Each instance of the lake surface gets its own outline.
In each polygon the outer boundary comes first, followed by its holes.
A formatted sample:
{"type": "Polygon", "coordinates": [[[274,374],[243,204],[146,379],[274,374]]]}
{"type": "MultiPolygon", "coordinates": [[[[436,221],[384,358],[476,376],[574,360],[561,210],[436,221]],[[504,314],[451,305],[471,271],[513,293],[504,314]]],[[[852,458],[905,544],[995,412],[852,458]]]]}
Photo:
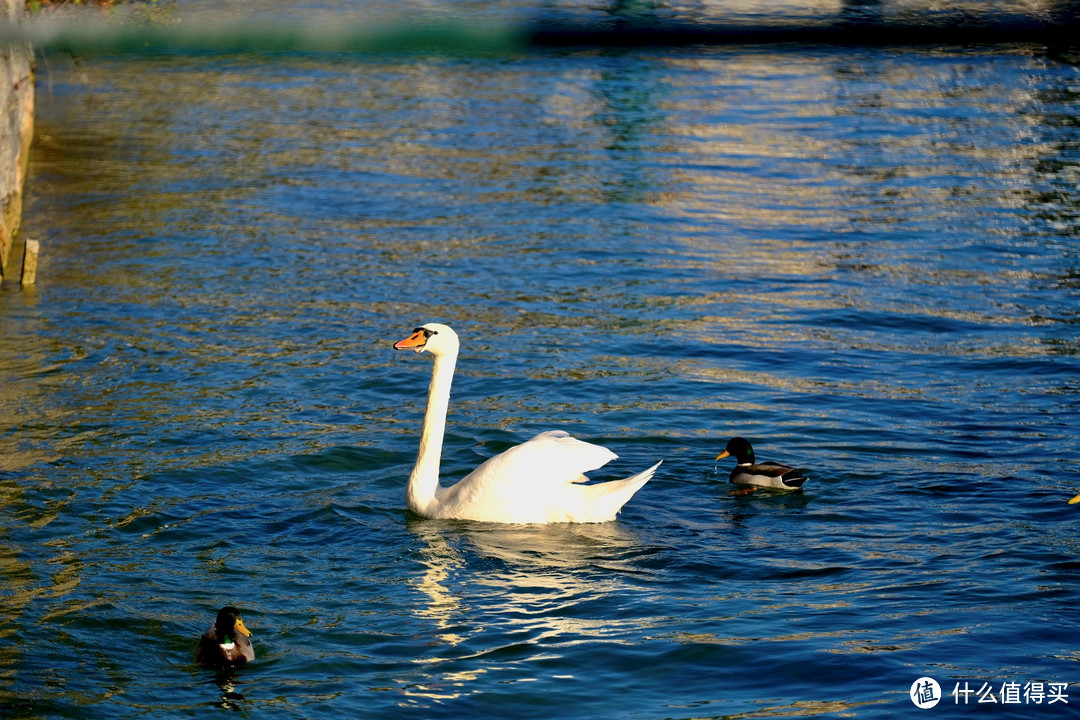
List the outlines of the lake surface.
{"type": "Polygon", "coordinates": [[[993,717],[1075,717],[1080,698],[1078,507],[1065,504],[1080,487],[1080,66],[1041,47],[844,48],[762,46],[525,52],[491,56],[290,54],[40,57],[37,118],[21,235],[42,241],[37,287],[23,291],[11,277],[0,288],[0,714],[5,718],[164,718],[236,713],[249,718],[880,718],[917,712],[908,691],[923,676],[937,679],[944,698],[927,716],[982,717],[994,698],[993,717]],[[431,360],[390,346],[425,321],[449,322],[463,339],[443,458],[444,483],[541,430],[566,429],[620,455],[593,478],[618,478],[665,460],[613,524],[535,527],[420,520],[406,511],[404,486],[416,452],[431,360]],[[226,678],[191,663],[197,638],[223,604],[237,604],[255,635],[257,663],[226,678]],[[804,492],[733,494],[719,450],[736,434],[752,440],[759,458],[784,460],[809,472],[804,492]]]}

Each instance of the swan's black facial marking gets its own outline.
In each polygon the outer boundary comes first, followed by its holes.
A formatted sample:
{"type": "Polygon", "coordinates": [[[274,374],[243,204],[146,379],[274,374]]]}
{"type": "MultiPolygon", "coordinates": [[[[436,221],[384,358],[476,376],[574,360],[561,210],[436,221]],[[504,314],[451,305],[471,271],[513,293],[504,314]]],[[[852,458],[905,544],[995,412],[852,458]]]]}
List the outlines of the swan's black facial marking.
{"type": "Polygon", "coordinates": [[[424,333],[425,340],[429,340],[433,335],[437,335],[438,331],[422,327],[418,327],[413,330],[413,333],[424,333]]]}

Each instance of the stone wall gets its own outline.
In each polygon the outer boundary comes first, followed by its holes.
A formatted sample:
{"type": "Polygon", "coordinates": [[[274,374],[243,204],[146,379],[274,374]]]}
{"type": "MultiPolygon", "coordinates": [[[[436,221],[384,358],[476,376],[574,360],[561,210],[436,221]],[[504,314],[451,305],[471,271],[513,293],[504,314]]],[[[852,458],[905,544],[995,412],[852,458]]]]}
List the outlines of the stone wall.
{"type": "MultiPolygon", "coordinates": [[[[0,47],[0,203],[2,207],[0,214],[0,269],[6,277],[8,273],[10,247],[20,224],[22,209],[22,192],[28,161],[30,143],[33,135],[34,111],[34,82],[32,66],[32,49],[26,44],[9,42],[0,47]]],[[[0,0],[0,23],[20,23],[25,17],[25,0],[0,0]]]]}

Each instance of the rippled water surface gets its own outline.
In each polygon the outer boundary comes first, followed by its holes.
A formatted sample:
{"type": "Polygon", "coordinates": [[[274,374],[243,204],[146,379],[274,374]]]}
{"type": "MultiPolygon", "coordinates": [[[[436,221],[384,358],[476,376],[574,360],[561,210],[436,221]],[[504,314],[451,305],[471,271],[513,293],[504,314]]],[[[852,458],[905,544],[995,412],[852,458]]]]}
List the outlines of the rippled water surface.
{"type": "Polygon", "coordinates": [[[930,714],[970,717],[985,707],[956,707],[953,687],[1065,682],[1068,702],[998,704],[995,717],[1068,717],[1079,704],[1077,507],[1065,503],[1080,490],[1080,74],[1076,63],[1038,48],[851,49],[740,47],[548,52],[493,56],[192,55],[41,57],[38,68],[38,120],[21,235],[42,241],[38,286],[24,291],[9,277],[0,289],[0,705],[4,718],[186,717],[235,710],[251,718],[466,717],[560,718],[879,717],[917,712],[907,694],[917,677],[936,677],[947,697],[930,714]],[[431,362],[390,345],[429,319],[453,324],[463,341],[443,459],[446,483],[539,430],[564,428],[621,456],[593,477],[620,477],[665,460],[614,524],[536,527],[425,521],[406,512],[404,486],[415,455],[431,362]],[[733,495],[719,451],[733,435],[749,437],[760,457],[804,466],[811,477],[802,493],[733,495]],[[192,664],[195,640],[225,603],[239,605],[255,635],[258,662],[230,678],[192,664]]]}

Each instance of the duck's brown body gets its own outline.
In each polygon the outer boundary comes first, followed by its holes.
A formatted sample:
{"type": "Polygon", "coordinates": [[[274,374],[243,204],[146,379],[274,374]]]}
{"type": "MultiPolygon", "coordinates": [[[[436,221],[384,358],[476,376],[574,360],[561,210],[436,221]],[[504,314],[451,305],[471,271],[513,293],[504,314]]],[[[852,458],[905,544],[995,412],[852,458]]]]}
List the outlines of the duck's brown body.
{"type": "Polygon", "coordinates": [[[219,612],[214,624],[201,636],[195,654],[195,661],[207,667],[217,669],[233,669],[242,667],[255,659],[253,646],[249,638],[251,633],[246,627],[236,608],[226,607],[219,612]]]}

